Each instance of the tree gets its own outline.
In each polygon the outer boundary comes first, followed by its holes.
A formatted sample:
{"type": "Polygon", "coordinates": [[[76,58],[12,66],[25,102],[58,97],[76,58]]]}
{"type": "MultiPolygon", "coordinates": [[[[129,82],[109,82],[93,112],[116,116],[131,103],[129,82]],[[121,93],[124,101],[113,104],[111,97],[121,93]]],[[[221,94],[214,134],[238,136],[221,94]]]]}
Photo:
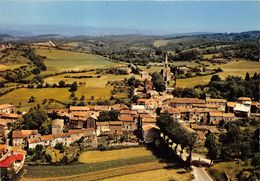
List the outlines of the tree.
{"type": "Polygon", "coordinates": [[[133,87],[131,86],[135,87],[138,87],[141,83],[141,81],[137,79],[133,76],[131,77],[128,79],[127,78],[127,82],[126,80],[128,86],[133,87]]]}
{"type": "Polygon", "coordinates": [[[77,82],[73,82],[70,87],[70,90],[69,91],[73,92],[77,91],[78,87],[78,86],[77,82]]]}
{"type": "Polygon", "coordinates": [[[212,75],[210,82],[217,81],[221,81],[221,79],[219,75],[212,75]]]}
{"type": "Polygon", "coordinates": [[[62,152],[64,152],[64,145],[61,143],[57,143],[54,148],[61,151],[62,152]]]}
{"type": "Polygon", "coordinates": [[[221,150],[221,146],[219,142],[218,143],[218,138],[214,134],[210,133],[208,134],[207,134],[206,138],[205,145],[204,145],[207,149],[208,150],[207,155],[211,160],[211,164],[210,162],[211,165],[214,159],[215,160],[219,158],[220,156],[221,150]]]}
{"type": "Polygon", "coordinates": [[[80,101],[85,101],[85,96],[83,94],[80,99],[80,101]]]}
{"type": "Polygon", "coordinates": [[[43,149],[43,145],[41,145],[37,144],[35,148],[35,153],[34,154],[35,158],[33,158],[37,160],[42,158],[43,149]]]}
{"type": "MultiPolygon", "coordinates": [[[[187,138],[187,145],[189,148],[189,154],[186,161],[189,165],[190,164],[192,159],[192,151],[194,147],[195,143],[196,145],[197,139],[197,134],[194,132],[190,133],[187,133],[186,140],[187,138]]],[[[184,133],[185,135],[185,130],[184,133]]]]}
{"type": "Polygon", "coordinates": [[[113,109],[109,111],[109,116],[111,121],[118,121],[119,119],[118,120],[119,112],[120,111],[114,110],[113,109]]]}
{"type": "Polygon", "coordinates": [[[101,111],[98,118],[99,121],[109,121],[110,119],[109,111],[101,111]]]}
{"type": "Polygon", "coordinates": [[[20,128],[22,129],[31,130],[40,130],[38,131],[42,134],[50,134],[51,132],[51,122],[48,118],[46,112],[45,112],[41,109],[33,109],[28,112],[29,113],[24,114],[20,120],[19,119],[20,124],[20,128]]]}
{"type": "Polygon", "coordinates": [[[58,82],[58,86],[61,88],[66,86],[66,84],[64,80],[62,80],[58,82]]]}
{"type": "Polygon", "coordinates": [[[33,96],[31,96],[28,101],[28,103],[32,103],[36,101],[34,100],[37,99],[33,96]]]}
{"type": "Polygon", "coordinates": [[[249,73],[247,71],[245,78],[246,81],[250,81],[251,78],[250,77],[249,73]]]}
{"type": "Polygon", "coordinates": [[[161,76],[158,72],[154,72],[152,75],[152,81],[154,86],[156,90],[156,91],[161,92],[165,91],[166,90],[166,86],[164,80],[163,82],[162,74],[161,76]]]}
{"type": "Polygon", "coordinates": [[[98,118],[99,121],[118,121],[119,111],[115,110],[111,110],[109,111],[101,111],[98,118]]]}
{"type": "Polygon", "coordinates": [[[252,159],[251,164],[254,166],[260,166],[260,153],[255,153],[254,157],[252,159]]]}

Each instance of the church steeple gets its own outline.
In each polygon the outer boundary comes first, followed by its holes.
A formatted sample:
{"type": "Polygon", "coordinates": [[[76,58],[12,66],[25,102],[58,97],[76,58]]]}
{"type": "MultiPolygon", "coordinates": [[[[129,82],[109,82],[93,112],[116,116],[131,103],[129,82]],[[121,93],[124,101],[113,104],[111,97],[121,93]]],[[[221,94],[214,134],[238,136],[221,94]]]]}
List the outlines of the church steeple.
{"type": "Polygon", "coordinates": [[[163,72],[163,79],[166,83],[167,82],[170,80],[171,76],[170,68],[168,66],[168,53],[166,52],[164,65],[163,72]]]}
{"type": "Polygon", "coordinates": [[[168,65],[168,54],[166,52],[165,59],[165,65],[169,66],[168,65]]]}

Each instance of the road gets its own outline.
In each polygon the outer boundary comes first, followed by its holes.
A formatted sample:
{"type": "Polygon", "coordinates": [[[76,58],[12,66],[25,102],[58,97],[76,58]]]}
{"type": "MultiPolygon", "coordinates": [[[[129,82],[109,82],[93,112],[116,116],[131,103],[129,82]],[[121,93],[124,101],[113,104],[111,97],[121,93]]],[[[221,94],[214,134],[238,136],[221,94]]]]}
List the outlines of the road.
{"type": "Polygon", "coordinates": [[[192,166],[193,172],[192,170],[192,174],[193,174],[195,178],[194,177],[193,181],[213,181],[213,180],[208,174],[205,169],[206,168],[192,166]]]}

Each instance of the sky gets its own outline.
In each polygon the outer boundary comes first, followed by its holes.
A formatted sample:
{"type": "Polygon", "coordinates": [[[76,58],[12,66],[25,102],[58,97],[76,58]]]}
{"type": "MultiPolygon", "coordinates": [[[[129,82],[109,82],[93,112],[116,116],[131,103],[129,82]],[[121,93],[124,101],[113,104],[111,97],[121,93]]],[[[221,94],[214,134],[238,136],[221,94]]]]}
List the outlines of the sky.
{"type": "Polygon", "coordinates": [[[93,28],[93,31],[97,29],[102,30],[110,29],[133,30],[138,30],[143,32],[166,33],[209,32],[239,32],[253,30],[260,30],[260,2],[254,1],[249,2],[241,1],[163,1],[69,1],[55,0],[57,1],[43,0],[39,1],[35,0],[28,1],[24,0],[0,0],[0,28],[5,28],[30,31],[38,31],[45,28],[50,33],[59,31],[66,32],[66,28],[71,33],[79,34],[83,28],[93,28]]]}

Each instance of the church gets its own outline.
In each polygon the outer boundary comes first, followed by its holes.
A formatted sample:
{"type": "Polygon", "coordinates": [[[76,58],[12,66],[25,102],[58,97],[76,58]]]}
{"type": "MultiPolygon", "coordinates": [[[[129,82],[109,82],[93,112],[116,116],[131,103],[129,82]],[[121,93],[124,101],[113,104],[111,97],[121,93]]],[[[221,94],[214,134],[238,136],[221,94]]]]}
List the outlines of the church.
{"type": "Polygon", "coordinates": [[[172,72],[171,74],[170,67],[168,65],[168,57],[167,53],[166,53],[164,65],[163,70],[163,81],[164,79],[166,86],[168,84],[172,77],[172,72]]]}

